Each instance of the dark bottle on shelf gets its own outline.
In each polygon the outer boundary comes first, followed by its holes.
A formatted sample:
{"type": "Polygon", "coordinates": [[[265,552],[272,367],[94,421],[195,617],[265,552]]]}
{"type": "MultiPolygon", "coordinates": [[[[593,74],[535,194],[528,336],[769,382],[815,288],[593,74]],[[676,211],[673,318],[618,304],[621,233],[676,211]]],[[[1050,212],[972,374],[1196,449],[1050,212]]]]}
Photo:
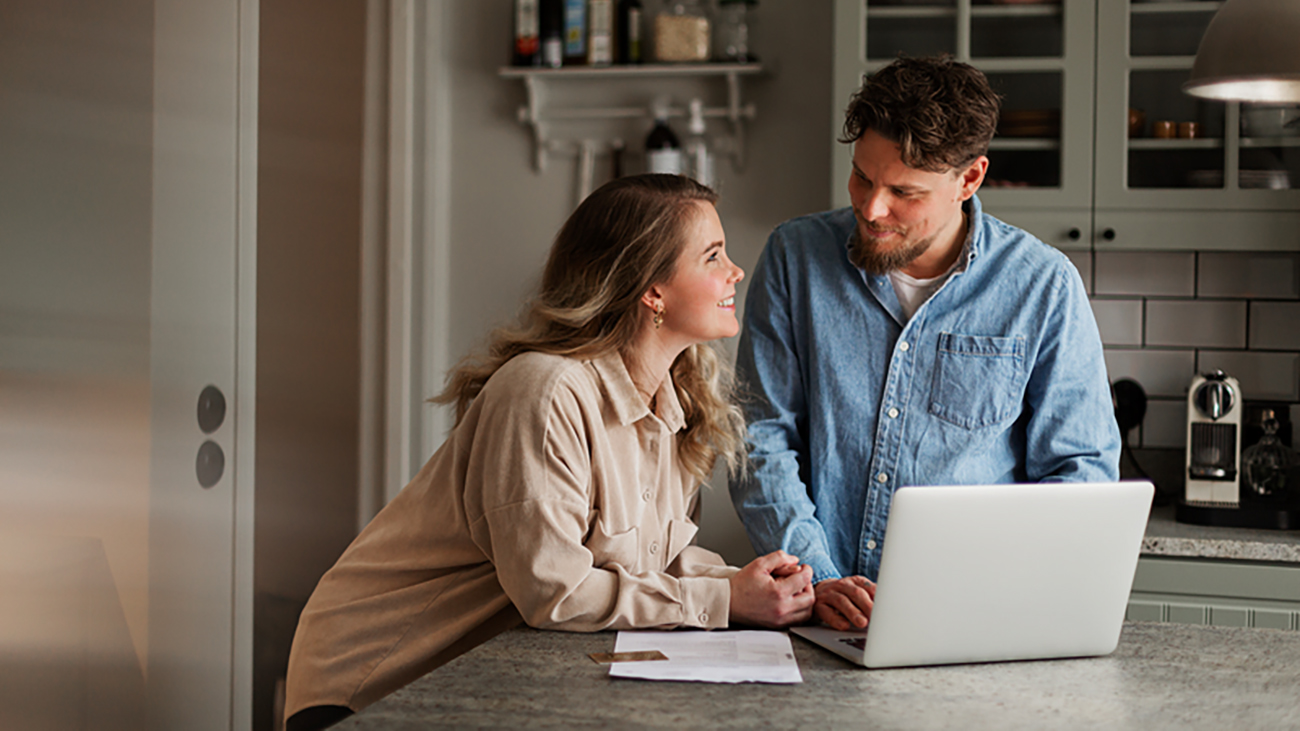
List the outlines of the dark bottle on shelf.
{"type": "Polygon", "coordinates": [[[682,174],[683,170],[682,148],[679,140],[668,124],[669,106],[666,100],[659,99],[654,103],[653,113],[655,120],[654,125],[646,140],[646,173],[682,174]]]}
{"type": "Polygon", "coordinates": [[[618,4],[616,38],[617,64],[640,64],[644,61],[645,41],[644,10],[641,0],[619,0],[618,4]]]}
{"type": "Polygon", "coordinates": [[[539,0],[540,53],[542,66],[552,68],[558,68],[563,64],[564,46],[564,0],[539,0]]]}
{"type": "Polygon", "coordinates": [[[515,0],[515,16],[512,55],[512,65],[527,67],[541,65],[539,0],[515,0]]]}

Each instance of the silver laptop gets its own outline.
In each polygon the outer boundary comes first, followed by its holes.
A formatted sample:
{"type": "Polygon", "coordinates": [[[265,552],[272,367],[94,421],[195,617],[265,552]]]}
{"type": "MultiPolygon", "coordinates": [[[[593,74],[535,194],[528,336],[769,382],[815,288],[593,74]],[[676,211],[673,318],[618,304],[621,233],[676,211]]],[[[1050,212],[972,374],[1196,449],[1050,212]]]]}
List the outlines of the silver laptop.
{"type": "Polygon", "coordinates": [[[854,662],[872,668],[1107,655],[1117,646],[1154,491],[1150,481],[1126,481],[1114,483],[1064,483],[905,487],[895,493],[889,515],[873,611],[867,630],[842,632],[825,627],[793,627],[791,631],[854,662]]]}

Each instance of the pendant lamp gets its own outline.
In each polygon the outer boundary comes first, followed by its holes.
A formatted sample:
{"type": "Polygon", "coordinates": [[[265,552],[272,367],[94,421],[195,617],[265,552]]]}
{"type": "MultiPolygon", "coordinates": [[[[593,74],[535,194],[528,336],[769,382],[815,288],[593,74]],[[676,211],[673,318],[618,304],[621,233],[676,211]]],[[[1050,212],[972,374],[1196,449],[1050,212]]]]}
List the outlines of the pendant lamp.
{"type": "Polygon", "coordinates": [[[1212,19],[1200,43],[1190,78],[1181,88],[1190,95],[1214,100],[1268,103],[1300,102],[1300,0],[1227,0],[1212,19]]]}

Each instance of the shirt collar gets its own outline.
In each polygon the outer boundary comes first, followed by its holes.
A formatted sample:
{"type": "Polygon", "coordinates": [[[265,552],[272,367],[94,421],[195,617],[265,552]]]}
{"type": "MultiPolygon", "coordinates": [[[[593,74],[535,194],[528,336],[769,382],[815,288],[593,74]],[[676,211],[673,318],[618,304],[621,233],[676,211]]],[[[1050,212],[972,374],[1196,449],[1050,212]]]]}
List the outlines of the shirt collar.
{"type": "MultiPolygon", "coordinates": [[[[650,415],[650,411],[633,382],[620,353],[615,351],[592,359],[591,363],[602,381],[606,394],[621,425],[629,425],[650,415]]],[[[680,431],[685,424],[684,413],[676,393],[671,374],[666,374],[664,379],[655,395],[656,414],[672,432],[680,431]]]]}

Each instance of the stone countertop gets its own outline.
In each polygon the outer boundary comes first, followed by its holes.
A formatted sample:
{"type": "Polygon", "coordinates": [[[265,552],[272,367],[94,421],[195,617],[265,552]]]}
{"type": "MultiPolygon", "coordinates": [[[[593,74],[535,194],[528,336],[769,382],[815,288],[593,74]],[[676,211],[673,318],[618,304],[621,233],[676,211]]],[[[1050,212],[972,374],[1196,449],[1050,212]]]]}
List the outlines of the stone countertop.
{"type": "Polygon", "coordinates": [[[791,638],[805,682],[797,685],[717,684],[610,679],[606,666],[593,663],[587,653],[613,651],[615,633],[578,634],[519,629],[509,631],[342,722],[335,729],[532,728],[610,727],[635,729],[730,728],[1034,729],[1089,728],[1157,730],[1161,729],[1300,728],[1300,632],[1126,622],[1117,651],[1108,657],[880,670],[863,669],[799,638],[791,638]]]}
{"type": "Polygon", "coordinates": [[[1205,558],[1290,563],[1300,565],[1300,531],[1290,531],[1202,526],[1175,522],[1173,505],[1153,509],[1141,550],[1143,556],[1205,558]]]}

